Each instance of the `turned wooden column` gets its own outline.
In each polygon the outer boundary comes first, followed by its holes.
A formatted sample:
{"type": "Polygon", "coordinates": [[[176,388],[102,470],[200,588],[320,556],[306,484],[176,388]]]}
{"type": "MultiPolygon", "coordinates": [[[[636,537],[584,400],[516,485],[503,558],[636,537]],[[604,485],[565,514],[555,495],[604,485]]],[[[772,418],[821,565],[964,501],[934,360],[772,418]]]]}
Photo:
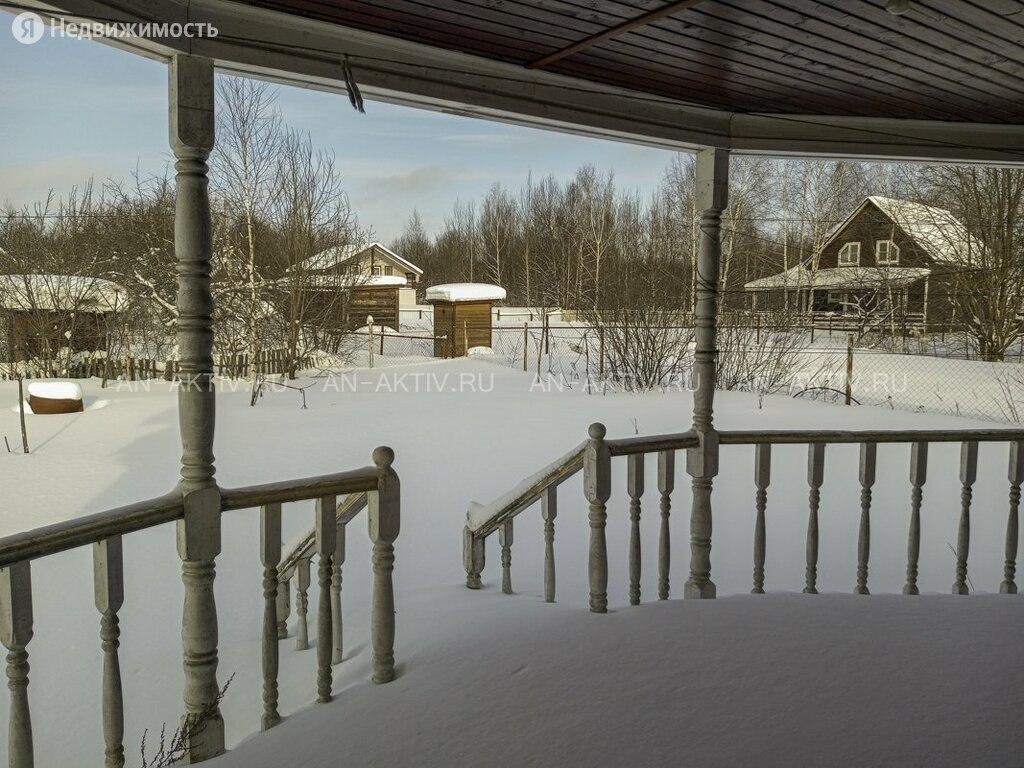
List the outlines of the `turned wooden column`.
{"type": "Polygon", "coordinates": [[[716,586],[711,580],[712,482],[718,472],[719,438],[713,426],[713,401],[716,377],[718,288],[721,251],[720,234],[720,219],[728,201],[728,177],[729,155],[727,150],[706,147],[698,152],[696,167],[696,203],[701,212],[696,284],[696,337],[695,341],[693,429],[699,440],[699,445],[687,450],[687,472],[692,478],[693,497],[690,522],[691,544],[690,575],[684,586],[684,598],[715,598],[716,586]]]}
{"type": "Polygon", "coordinates": [[[211,60],[179,54],[171,59],[169,91],[170,142],[175,158],[176,182],[175,243],[178,282],[179,422],[182,447],[181,484],[185,509],[183,518],[178,524],[178,547],[185,588],[182,628],[185,714],[184,722],[189,735],[185,759],[196,763],[224,752],[224,727],[217,702],[220,689],[217,681],[218,647],[217,615],[214,594],[215,560],[220,551],[220,494],[216,484],[213,450],[215,411],[213,381],[213,303],[211,289],[212,234],[207,159],[214,143],[214,72],[211,60]]]}

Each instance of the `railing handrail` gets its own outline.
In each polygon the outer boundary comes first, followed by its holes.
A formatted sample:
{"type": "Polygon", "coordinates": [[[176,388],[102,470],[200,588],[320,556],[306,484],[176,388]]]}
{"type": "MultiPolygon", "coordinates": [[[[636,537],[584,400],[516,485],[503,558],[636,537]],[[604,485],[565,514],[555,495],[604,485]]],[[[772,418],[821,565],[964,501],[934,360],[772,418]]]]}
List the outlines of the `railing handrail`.
{"type": "Polygon", "coordinates": [[[32,560],[96,543],[112,537],[134,532],[176,520],[182,517],[184,508],[182,496],[175,491],[163,496],[10,535],[0,539],[0,568],[19,562],[32,560]]]}
{"type": "MultiPolygon", "coordinates": [[[[282,559],[278,567],[278,581],[286,581],[292,577],[299,561],[304,558],[312,556],[315,546],[316,527],[312,527],[291,545],[288,552],[282,559]]],[[[336,522],[345,526],[361,511],[368,506],[368,498],[366,492],[350,494],[337,504],[336,511],[336,522]]]]}
{"type": "MultiPolygon", "coordinates": [[[[159,497],[13,534],[0,538],[0,568],[22,561],[29,561],[94,544],[109,538],[135,532],[177,520],[183,516],[184,507],[181,492],[176,490],[159,497]]],[[[324,496],[363,493],[376,489],[380,471],[372,465],[353,470],[301,479],[221,490],[221,510],[226,511],[254,508],[265,504],[309,500],[324,496]]]]}
{"type": "Polygon", "coordinates": [[[696,433],[691,430],[686,432],[606,440],[604,442],[608,447],[611,456],[619,456],[652,453],[668,450],[676,450],[699,446],[699,439],[696,433]]]}
{"type": "Polygon", "coordinates": [[[583,441],[568,452],[521,482],[509,492],[488,504],[483,505],[472,503],[467,513],[467,529],[471,531],[475,538],[486,538],[503,524],[539,500],[544,491],[553,486],[557,486],[577,473],[582,469],[584,453],[588,441],[583,441]]]}
{"type": "Polygon", "coordinates": [[[366,466],[353,470],[299,479],[243,487],[235,489],[221,489],[221,510],[228,511],[253,508],[272,503],[280,503],[309,500],[332,495],[344,495],[369,491],[376,489],[380,471],[375,466],[366,466]]]}
{"type": "Polygon", "coordinates": [[[818,443],[837,444],[846,443],[853,444],[869,442],[874,443],[957,442],[971,441],[978,442],[1011,442],[1024,441],[1024,430],[1016,429],[942,429],[938,430],[730,430],[718,432],[719,444],[799,444],[818,443]]]}

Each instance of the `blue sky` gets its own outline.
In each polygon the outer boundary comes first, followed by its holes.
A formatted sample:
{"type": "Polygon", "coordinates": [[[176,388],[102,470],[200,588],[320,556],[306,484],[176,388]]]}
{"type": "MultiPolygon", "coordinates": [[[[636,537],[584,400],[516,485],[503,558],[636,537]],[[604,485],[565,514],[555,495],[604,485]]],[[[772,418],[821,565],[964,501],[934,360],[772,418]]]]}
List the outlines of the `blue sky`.
{"type": "MultiPolygon", "coordinates": [[[[529,173],[567,178],[584,162],[615,172],[617,184],[626,189],[652,190],[671,158],[667,151],[523,128],[499,123],[368,102],[365,116],[354,112],[344,96],[282,86],[278,103],[288,124],[310,133],[315,144],[335,151],[346,191],[360,222],[386,243],[399,234],[414,208],[419,211],[429,232],[437,231],[456,199],[477,199],[497,182],[517,190],[529,173]]],[[[31,46],[18,43],[8,31],[10,15],[0,14],[0,202],[21,205],[44,197],[52,187],[59,195],[92,176],[97,179],[129,177],[137,166],[144,174],[161,171],[171,160],[167,144],[166,65],[92,41],[45,37],[31,46]]]]}

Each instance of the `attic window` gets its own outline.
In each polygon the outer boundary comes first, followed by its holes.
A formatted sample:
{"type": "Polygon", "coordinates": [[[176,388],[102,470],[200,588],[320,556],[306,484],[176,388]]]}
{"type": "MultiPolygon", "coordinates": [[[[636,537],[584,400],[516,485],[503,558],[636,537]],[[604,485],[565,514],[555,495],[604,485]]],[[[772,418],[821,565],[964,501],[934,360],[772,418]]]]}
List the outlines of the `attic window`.
{"type": "Polygon", "coordinates": [[[381,266],[377,265],[375,265],[371,267],[371,273],[372,275],[377,276],[381,275],[381,266]]]}
{"type": "Polygon", "coordinates": [[[384,269],[384,274],[387,276],[392,276],[393,274],[393,267],[391,266],[385,266],[384,269]]]}
{"type": "Polygon", "coordinates": [[[879,265],[899,264],[899,247],[891,240],[876,241],[876,263],[879,265]]]}
{"type": "Polygon", "coordinates": [[[860,242],[848,242],[839,250],[838,262],[840,266],[855,266],[859,265],[860,255],[860,242]]]}

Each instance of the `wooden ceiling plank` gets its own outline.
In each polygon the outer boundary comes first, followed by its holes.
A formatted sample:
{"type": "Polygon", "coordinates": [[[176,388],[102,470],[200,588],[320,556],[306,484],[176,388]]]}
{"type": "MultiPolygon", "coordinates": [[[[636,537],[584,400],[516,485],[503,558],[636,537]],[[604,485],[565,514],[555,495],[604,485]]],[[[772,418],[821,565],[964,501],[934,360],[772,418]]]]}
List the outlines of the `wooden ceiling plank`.
{"type": "MultiPolygon", "coordinates": [[[[951,86],[962,87],[963,83],[971,78],[959,69],[944,64],[935,58],[917,53],[882,40],[876,27],[859,25],[853,11],[861,4],[845,3],[837,8],[820,3],[807,4],[800,0],[787,0],[787,5],[783,5],[776,0],[763,0],[758,7],[764,8],[764,14],[757,14],[755,23],[766,31],[780,27],[795,46],[805,45],[811,47],[833,44],[846,50],[855,61],[859,55],[862,68],[869,61],[875,71],[887,73],[887,77],[913,81],[915,88],[945,89],[951,86]],[[792,9],[794,1],[798,5],[816,9],[818,15],[808,15],[792,9]],[[788,24],[784,19],[792,20],[794,24],[788,24]]],[[[974,82],[975,88],[987,84],[974,82]]],[[[940,90],[938,95],[949,94],[944,90],[940,90]]]]}
{"type": "MultiPolygon", "coordinates": [[[[955,26],[959,36],[945,29],[933,25],[933,19],[921,8],[912,7],[911,12],[903,16],[895,16],[871,4],[830,6],[822,12],[825,19],[842,17],[853,22],[847,29],[852,29],[862,36],[871,36],[881,42],[886,42],[902,52],[909,52],[931,61],[947,61],[952,55],[963,60],[959,66],[949,63],[944,66],[955,72],[964,72],[964,81],[983,74],[987,82],[1024,94],[1024,69],[1020,64],[1021,51],[1019,47],[1012,57],[980,47],[978,43],[968,41],[964,36],[979,37],[971,27],[959,18],[960,3],[948,7],[956,12],[958,17],[947,16],[949,24],[955,26]],[[876,34],[879,28],[887,31],[883,37],[876,34]],[[1002,71],[999,66],[1009,66],[1012,71],[1002,71]]],[[[989,38],[986,43],[997,42],[989,38]]]]}
{"type": "Polygon", "coordinates": [[[662,7],[650,11],[630,20],[625,21],[600,33],[593,34],[571,45],[555,51],[527,64],[528,68],[539,69],[580,52],[599,43],[617,36],[636,28],[653,22],[692,7],[703,0],[676,0],[662,7]]]}
{"type": "MultiPolygon", "coordinates": [[[[774,72],[786,78],[785,82],[792,82],[792,67],[780,64],[768,55],[758,59],[755,66],[737,66],[727,59],[728,44],[704,49],[701,54],[676,48],[654,36],[647,36],[651,26],[616,39],[603,42],[597,47],[601,52],[612,51],[639,58],[646,61],[675,62],[692,74],[694,65],[699,65],[710,71],[739,73],[744,72],[748,80],[752,79],[758,83],[766,83],[771,91],[779,93],[779,82],[765,75],[774,72]],[[629,42],[638,32],[644,34],[640,43],[629,42]],[[652,52],[659,54],[657,58],[650,57],[652,52]]],[[[498,11],[491,0],[459,0],[451,5],[464,13],[487,18],[498,24],[501,18],[530,31],[548,29],[559,22],[568,23],[571,17],[558,15],[547,10],[520,3],[503,3],[498,11]],[[535,13],[533,17],[518,14],[535,13]]],[[[809,80],[802,81],[803,92],[822,93],[828,88],[840,95],[862,100],[869,94],[875,94],[874,98],[893,107],[906,108],[907,100],[900,96],[866,85],[862,78],[844,72],[834,73],[843,84],[808,90],[809,80]]],[[[920,118],[948,119],[951,113],[922,106],[913,112],[920,118]]],[[[781,92],[791,98],[798,95],[790,86],[783,86],[781,92]]],[[[825,66],[807,60],[803,65],[810,68],[825,70],[825,66]]],[[[704,42],[721,36],[711,32],[703,36],[704,42]]]]}
{"type": "MultiPolygon", "coordinates": [[[[888,58],[878,56],[873,52],[861,50],[859,55],[879,63],[876,69],[868,70],[853,57],[857,55],[852,46],[837,42],[838,50],[844,50],[844,55],[814,46],[821,43],[821,38],[784,25],[747,14],[741,14],[731,19],[713,17],[706,19],[702,24],[717,25],[734,30],[738,19],[753,34],[752,41],[774,41],[781,45],[783,54],[814,58],[830,66],[843,67],[851,71],[862,71],[866,82],[879,83],[890,82],[897,86],[904,82],[900,92],[910,99],[925,97],[936,100],[938,104],[953,102],[960,108],[977,105],[978,96],[974,93],[964,94],[963,85],[949,81],[944,85],[938,77],[929,78],[927,73],[919,71],[915,75],[913,69],[900,63],[892,65],[888,58]]],[[[798,70],[793,76],[800,76],[798,70]]]]}

